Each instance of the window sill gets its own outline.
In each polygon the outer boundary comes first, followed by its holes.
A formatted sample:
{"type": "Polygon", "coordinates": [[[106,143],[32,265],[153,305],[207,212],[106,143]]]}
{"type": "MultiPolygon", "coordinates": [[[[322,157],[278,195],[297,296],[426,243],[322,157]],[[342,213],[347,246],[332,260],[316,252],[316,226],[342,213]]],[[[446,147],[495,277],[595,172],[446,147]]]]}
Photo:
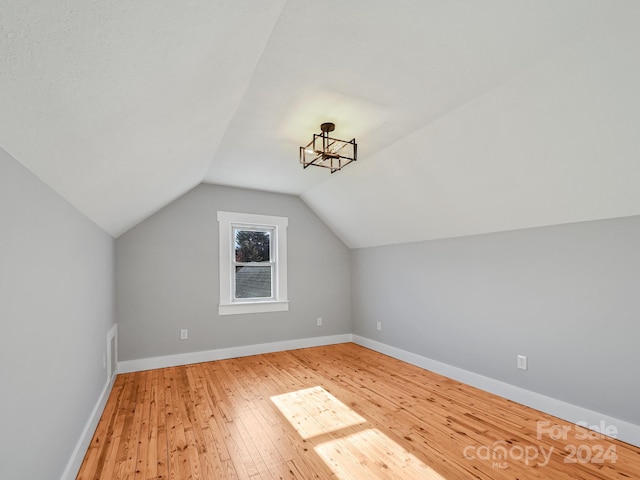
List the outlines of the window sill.
{"type": "Polygon", "coordinates": [[[238,314],[259,313],[263,313],[284,311],[288,311],[289,301],[268,301],[266,302],[249,302],[243,303],[219,304],[219,315],[231,315],[238,314]]]}

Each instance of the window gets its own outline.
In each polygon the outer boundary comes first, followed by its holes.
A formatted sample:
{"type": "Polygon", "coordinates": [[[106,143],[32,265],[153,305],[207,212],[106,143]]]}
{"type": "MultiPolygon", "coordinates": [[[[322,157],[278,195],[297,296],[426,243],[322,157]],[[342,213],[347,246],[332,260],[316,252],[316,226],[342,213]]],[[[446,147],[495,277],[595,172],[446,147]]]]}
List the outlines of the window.
{"type": "Polygon", "coordinates": [[[219,315],[281,311],[288,311],[286,255],[286,230],[289,220],[285,217],[281,217],[218,211],[220,268],[220,298],[219,315]]]}
{"type": "Polygon", "coordinates": [[[274,256],[271,249],[273,232],[272,228],[247,227],[233,226],[234,254],[233,269],[235,273],[235,280],[232,284],[235,299],[264,299],[273,300],[274,267],[275,265],[274,256]]]}

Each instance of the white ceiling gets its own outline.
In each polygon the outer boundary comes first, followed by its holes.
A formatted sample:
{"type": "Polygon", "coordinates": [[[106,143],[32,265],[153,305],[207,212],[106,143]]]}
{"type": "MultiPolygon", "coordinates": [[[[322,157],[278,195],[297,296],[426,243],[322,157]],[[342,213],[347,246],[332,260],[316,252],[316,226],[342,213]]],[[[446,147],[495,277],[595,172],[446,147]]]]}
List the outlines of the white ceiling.
{"type": "Polygon", "coordinates": [[[299,195],[350,247],[363,247],[640,214],[640,28],[640,2],[633,0],[414,0],[394,1],[214,0],[126,2],[117,1],[39,0],[2,2],[0,9],[0,146],[113,236],[119,235],[202,181],[299,195]],[[358,139],[359,161],[333,175],[323,169],[302,169],[298,162],[298,146],[307,143],[323,121],[335,121],[337,137],[358,139]]]}

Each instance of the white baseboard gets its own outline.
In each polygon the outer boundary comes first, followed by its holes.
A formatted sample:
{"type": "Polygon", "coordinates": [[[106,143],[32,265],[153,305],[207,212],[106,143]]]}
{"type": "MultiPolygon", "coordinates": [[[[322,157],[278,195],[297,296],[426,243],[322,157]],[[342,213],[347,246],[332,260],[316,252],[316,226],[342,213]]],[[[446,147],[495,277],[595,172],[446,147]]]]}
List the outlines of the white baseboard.
{"type": "Polygon", "coordinates": [[[96,403],[84,428],[61,477],[61,480],[75,480],[90,444],[97,426],[105,407],[113,386],[116,377],[115,373],[105,385],[96,403]]]}
{"type": "Polygon", "coordinates": [[[118,362],[118,373],[125,373],[205,362],[274,352],[334,344],[352,342],[352,334],[340,334],[337,335],[291,340],[211,350],[132,360],[118,362]]]}
{"type": "Polygon", "coordinates": [[[534,392],[462,369],[357,335],[353,335],[353,342],[362,346],[453,379],[530,407],[575,424],[602,426],[600,425],[614,426],[617,431],[616,438],[632,445],[640,447],[640,426],[597,412],[534,392]]]}

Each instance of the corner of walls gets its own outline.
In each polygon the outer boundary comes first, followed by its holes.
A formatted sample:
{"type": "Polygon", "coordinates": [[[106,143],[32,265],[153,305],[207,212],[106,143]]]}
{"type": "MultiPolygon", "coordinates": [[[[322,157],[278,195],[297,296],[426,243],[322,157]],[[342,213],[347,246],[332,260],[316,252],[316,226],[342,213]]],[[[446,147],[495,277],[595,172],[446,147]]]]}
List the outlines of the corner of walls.
{"type": "Polygon", "coordinates": [[[284,342],[352,333],[349,250],[340,240],[297,196],[215,185],[201,184],[116,239],[116,313],[119,324],[119,357],[122,362],[177,356],[187,358],[210,358],[199,353],[259,344],[284,342]],[[289,310],[284,312],[257,313],[219,316],[219,241],[217,211],[223,211],[287,217],[287,257],[289,310]],[[188,339],[181,340],[180,333],[183,329],[188,331],[188,339]],[[322,326],[317,325],[317,317],[323,318],[322,326]]]}

